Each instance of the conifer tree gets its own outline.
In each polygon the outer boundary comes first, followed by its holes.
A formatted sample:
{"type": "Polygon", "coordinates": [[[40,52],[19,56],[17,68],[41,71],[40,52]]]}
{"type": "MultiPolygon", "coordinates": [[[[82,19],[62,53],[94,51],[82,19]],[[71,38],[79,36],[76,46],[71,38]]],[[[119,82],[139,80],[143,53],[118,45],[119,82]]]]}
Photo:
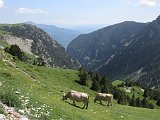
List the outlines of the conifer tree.
{"type": "Polygon", "coordinates": [[[96,75],[93,79],[92,82],[93,80],[91,89],[96,91],[100,90],[99,79],[99,77],[97,73],[96,75]]]}
{"type": "Polygon", "coordinates": [[[147,88],[144,92],[143,97],[148,97],[149,95],[149,90],[147,88]]]}
{"type": "Polygon", "coordinates": [[[89,76],[87,72],[81,67],[79,70],[79,75],[78,73],[79,79],[79,80],[75,82],[77,82],[81,85],[87,86],[85,85],[87,85],[87,81],[89,78],[89,76]]]}
{"type": "Polygon", "coordinates": [[[156,104],[156,105],[160,106],[160,97],[159,99],[156,104]]]}
{"type": "Polygon", "coordinates": [[[148,108],[148,102],[146,98],[147,97],[143,98],[142,102],[142,106],[145,108],[148,108]]]}
{"type": "Polygon", "coordinates": [[[135,107],[136,106],[135,95],[133,94],[131,99],[130,100],[130,104],[129,102],[130,106],[134,106],[135,107]]]}
{"type": "Polygon", "coordinates": [[[142,107],[142,103],[140,98],[138,98],[140,97],[136,98],[136,106],[138,107],[142,107]]]}
{"type": "Polygon", "coordinates": [[[109,93],[109,83],[106,76],[103,76],[100,82],[100,88],[102,93],[109,93]]]}

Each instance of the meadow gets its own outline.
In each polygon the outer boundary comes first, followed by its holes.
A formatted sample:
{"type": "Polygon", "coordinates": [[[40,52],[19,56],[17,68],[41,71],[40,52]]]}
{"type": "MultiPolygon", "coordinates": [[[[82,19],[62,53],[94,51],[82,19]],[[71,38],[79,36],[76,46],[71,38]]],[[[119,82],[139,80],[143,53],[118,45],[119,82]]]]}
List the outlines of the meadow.
{"type": "Polygon", "coordinates": [[[82,86],[75,82],[75,80],[78,80],[78,71],[66,69],[56,68],[50,68],[37,66],[25,63],[18,60],[12,59],[12,56],[6,53],[0,49],[0,93],[8,92],[15,96],[16,96],[20,99],[22,103],[22,107],[14,106],[19,110],[25,110],[24,114],[28,116],[32,120],[90,120],[158,120],[160,117],[160,109],[152,109],[140,108],[122,105],[120,105],[114,100],[112,107],[107,106],[107,102],[103,102],[104,105],[100,105],[98,101],[95,104],[93,100],[96,92],[89,89],[88,87],[82,86]],[[70,90],[75,90],[88,93],[90,97],[90,100],[88,109],[82,109],[83,104],[78,102],[76,107],[72,105],[72,101],[68,99],[65,103],[62,99],[63,94],[70,90]]]}

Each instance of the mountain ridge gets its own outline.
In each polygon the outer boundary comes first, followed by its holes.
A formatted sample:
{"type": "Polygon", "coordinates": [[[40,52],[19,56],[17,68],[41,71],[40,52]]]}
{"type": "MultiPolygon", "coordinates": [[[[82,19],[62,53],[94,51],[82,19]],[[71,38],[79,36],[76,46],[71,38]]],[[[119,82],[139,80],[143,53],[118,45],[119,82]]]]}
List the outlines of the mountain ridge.
{"type": "Polygon", "coordinates": [[[138,31],[146,25],[145,23],[138,23],[131,21],[126,21],[121,23],[120,23],[106,27],[90,33],[88,34],[83,34],[79,36],[72,41],[70,43],[67,48],[67,52],[73,57],[79,60],[79,61],[85,68],[90,69],[95,69],[99,67],[100,67],[101,64],[108,61],[110,56],[114,56],[114,54],[119,48],[125,44],[129,43],[128,38],[130,38],[134,36],[138,31]]]}
{"type": "MultiPolygon", "coordinates": [[[[65,51],[65,50],[57,41],[53,39],[45,32],[41,29],[36,27],[37,26],[26,24],[12,24],[8,25],[0,25],[0,31],[6,32],[10,33],[10,36],[15,36],[21,38],[22,43],[24,40],[29,39],[33,41],[31,44],[31,52],[36,55],[42,57],[48,65],[52,67],[55,66],[61,67],[65,66],[67,68],[71,68],[76,69],[79,67],[79,63],[68,55],[65,51]]],[[[4,40],[5,40],[5,34],[2,33],[1,35],[4,40]]],[[[7,33],[6,35],[8,35],[7,33]]]]}
{"type": "Polygon", "coordinates": [[[59,44],[60,43],[65,49],[67,47],[68,43],[80,34],[82,33],[78,31],[73,29],[58,27],[54,25],[39,24],[32,22],[25,22],[25,24],[29,24],[34,25],[42,29],[48,33],[52,38],[57,40],[59,44]]]}

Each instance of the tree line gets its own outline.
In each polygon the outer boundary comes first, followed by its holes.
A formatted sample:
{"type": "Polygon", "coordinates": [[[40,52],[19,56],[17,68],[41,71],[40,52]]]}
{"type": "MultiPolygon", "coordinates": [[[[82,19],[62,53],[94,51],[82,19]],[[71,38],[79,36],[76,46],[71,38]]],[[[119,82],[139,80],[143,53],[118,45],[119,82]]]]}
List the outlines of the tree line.
{"type": "Polygon", "coordinates": [[[79,78],[80,79],[75,81],[81,85],[86,86],[87,86],[92,90],[104,93],[110,93],[111,91],[110,92],[111,88],[111,83],[108,79],[107,76],[104,75],[102,78],[98,73],[94,74],[93,72],[89,71],[87,71],[81,67],[79,70],[79,75],[78,73],[79,78]]]}
{"type": "Polygon", "coordinates": [[[136,97],[133,93],[132,97],[129,96],[125,93],[126,92],[119,89],[121,87],[128,87],[139,86],[143,88],[140,83],[136,82],[129,81],[123,82],[117,86],[112,86],[111,82],[107,77],[106,75],[102,76],[101,77],[98,73],[94,73],[90,71],[87,71],[81,67],[79,70],[79,75],[78,73],[79,78],[80,79],[75,81],[81,85],[89,87],[90,89],[98,92],[107,93],[112,93],[114,97],[114,99],[116,99],[118,104],[127,105],[137,107],[149,108],[154,109],[154,104],[149,101],[151,100],[155,100],[158,102],[156,103],[159,107],[160,105],[160,92],[152,90],[144,89],[144,93],[142,97],[136,97]]]}

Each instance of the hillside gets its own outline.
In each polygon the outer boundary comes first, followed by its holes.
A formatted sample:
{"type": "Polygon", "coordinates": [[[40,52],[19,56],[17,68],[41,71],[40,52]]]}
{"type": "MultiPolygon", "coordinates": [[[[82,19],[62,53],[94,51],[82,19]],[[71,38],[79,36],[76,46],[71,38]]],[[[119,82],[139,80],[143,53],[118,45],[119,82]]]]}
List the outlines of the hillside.
{"type": "Polygon", "coordinates": [[[160,80],[159,82],[160,74],[159,75],[160,67],[160,46],[160,36],[159,32],[160,28],[160,15],[157,19],[149,23],[144,24],[146,23],[125,22],[113,25],[99,30],[88,34],[81,35],[72,41],[69,45],[67,49],[68,53],[73,57],[79,61],[85,68],[93,71],[97,71],[101,74],[106,74],[109,78],[113,80],[118,79],[123,79],[128,80],[137,81],[143,85],[143,87],[154,89],[160,89],[160,80]]]}
{"type": "Polygon", "coordinates": [[[30,54],[33,54],[42,58],[47,64],[47,65],[52,67],[53,66],[64,67],[69,68],[76,69],[79,67],[79,63],[71,57],[66,53],[64,48],[55,40],[51,38],[48,34],[41,29],[36,27],[36,26],[25,24],[17,24],[9,25],[5,24],[7,25],[0,25],[0,37],[1,39],[6,41],[10,44],[16,44],[24,51],[30,54]]]}
{"type": "MultiPolygon", "coordinates": [[[[25,115],[29,116],[30,120],[31,119],[43,120],[41,119],[49,120],[53,119],[57,120],[68,120],[66,119],[75,120],[123,120],[121,119],[128,120],[157,120],[160,118],[159,109],[148,109],[132,107],[128,106],[120,105],[114,102],[112,107],[104,106],[100,105],[97,101],[97,103],[92,102],[96,92],[91,91],[89,88],[81,86],[74,81],[78,79],[77,71],[66,69],[54,68],[40,67],[25,63],[17,60],[13,60],[11,55],[7,54],[0,47],[0,92],[11,92],[14,96],[18,96],[24,103],[22,107],[17,109],[26,110],[25,115]],[[72,101],[65,102],[61,100],[63,93],[71,89],[82,91],[88,93],[90,96],[89,108],[86,110],[79,108],[84,105],[81,103],[77,103],[78,108],[71,105],[72,101]]],[[[3,41],[1,46],[6,45],[3,41]]]]}
{"type": "Polygon", "coordinates": [[[66,48],[70,41],[77,37],[77,36],[81,34],[81,32],[74,30],[65,28],[61,28],[53,25],[37,24],[32,22],[26,22],[27,24],[31,24],[36,26],[42,29],[48,33],[52,38],[57,40],[57,42],[61,44],[64,48],[66,48]]]}
{"type": "Polygon", "coordinates": [[[159,35],[160,27],[160,15],[158,18],[149,24],[143,29],[135,36],[132,38],[132,42],[128,47],[124,47],[121,51],[117,52],[117,53],[113,59],[105,66],[105,69],[101,69],[102,72],[106,71],[106,72],[111,78],[120,77],[124,75],[131,75],[129,79],[131,79],[134,81],[138,81],[145,86],[149,88],[155,89],[159,89],[160,87],[159,77],[160,77],[159,71],[160,71],[160,46],[160,33],[159,35]]]}
{"type": "Polygon", "coordinates": [[[125,21],[127,22],[124,22],[106,27],[96,31],[86,34],[81,35],[76,38],[72,41],[70,43],[67,48],[67,52],[73,57],[76,59],[87,69],[95,71],[102,67],[104,67],[104,64],[107,64],[109,60],[111,60],[119,49],[123,46],[128,46],[131,41],[130,37],[131,38],[143,28],[143,27],[147,25],[144,23],[138,23],[130,21],[125,21]]]}

